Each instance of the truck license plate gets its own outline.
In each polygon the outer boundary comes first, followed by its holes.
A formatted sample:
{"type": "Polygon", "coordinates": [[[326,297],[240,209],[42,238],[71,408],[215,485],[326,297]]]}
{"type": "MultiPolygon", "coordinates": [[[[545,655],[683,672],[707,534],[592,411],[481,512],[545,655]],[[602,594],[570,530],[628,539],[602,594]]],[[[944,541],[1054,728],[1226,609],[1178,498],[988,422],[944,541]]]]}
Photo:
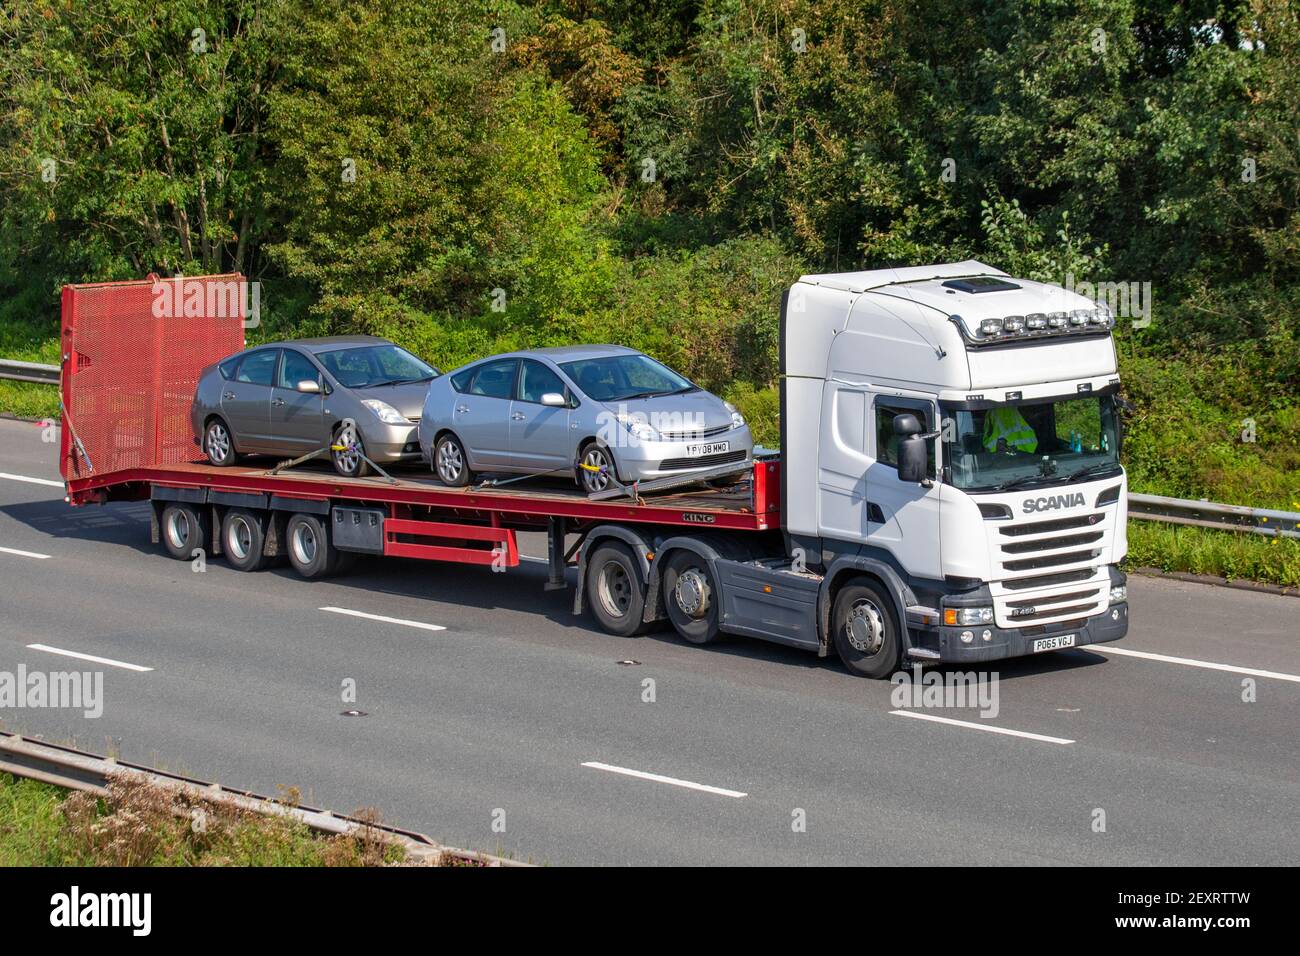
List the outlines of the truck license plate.
{"type": "Polygon", "coordinates": [[[727,452],[729,449],[729,442],[715,442],[713,443],[692,444],[686,445],[686,455],[689,457],[697,457],[727,452]]]}
{"type": "Polygon", "coordinates": [[[1035,653],[1071,647],[1075,646],[1076,640],[1076,634],[1067,634],[1047,638],[1039,639],[1033,641],[1032,652],[1035,653]]]}

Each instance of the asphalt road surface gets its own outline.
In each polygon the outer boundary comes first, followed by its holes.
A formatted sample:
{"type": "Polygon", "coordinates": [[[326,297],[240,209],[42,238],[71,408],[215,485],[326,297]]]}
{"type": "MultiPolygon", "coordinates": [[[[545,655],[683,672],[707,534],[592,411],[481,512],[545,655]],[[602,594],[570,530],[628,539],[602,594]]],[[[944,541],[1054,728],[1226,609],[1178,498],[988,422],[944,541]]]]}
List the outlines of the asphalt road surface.
{"type": "MultiPolygon", "coordinates": [[[[103,671],[105,707],[97,719],[71,709],[0,708],[3,728],[266,794],[297,785],[307,803],[344,812],[373,805],[389,821],[448,843],[550,864],[1294,864],[1300,861],[1300,707],[1300,599],[1149,578],[1131,577],[1132,631],[1114,647],[1062,651],[997,665],[997,716],[982,717],[977,708],[926,708],[901,715],[890,684],[851,678],[836,661],[737,637],[710,648],[689,647],[668,630],[633,639],[613,638],[570,612],[571,592],[543,592],[545,564],[528,561],[510,572],[390,559],[365,560],[346,578],[306,583],[285,566],[249,576],[213,559],[200,574],[149,545],[146,502],[71,509],[62,502],[53,446],[32,423],[0,420],[0,671],[103,671]],[[342,699],[348,680],[356,681],[356,703],[342,699]]],[[[543,540],[522,540],[523,553],[541,558],[543,540]]]]}

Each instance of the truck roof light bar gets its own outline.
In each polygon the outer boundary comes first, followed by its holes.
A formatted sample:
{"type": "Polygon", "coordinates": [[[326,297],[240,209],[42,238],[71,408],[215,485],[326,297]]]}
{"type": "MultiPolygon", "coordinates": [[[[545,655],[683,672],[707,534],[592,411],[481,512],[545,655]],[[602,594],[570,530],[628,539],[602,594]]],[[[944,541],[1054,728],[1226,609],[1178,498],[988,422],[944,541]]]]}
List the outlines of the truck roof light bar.
{"type": "Polygon", "coordinates": [[[1095,310],[1075,310],[1068,312],[1034,313],[979,319],[973,332],[960,315],[950,315],[949,319],[956,325],[968,345],[985,346],[1025,340],[1054,339],[1073,336],[1109,333],[1116,323],[1109,308],[1099,304],[1095,310]]]}

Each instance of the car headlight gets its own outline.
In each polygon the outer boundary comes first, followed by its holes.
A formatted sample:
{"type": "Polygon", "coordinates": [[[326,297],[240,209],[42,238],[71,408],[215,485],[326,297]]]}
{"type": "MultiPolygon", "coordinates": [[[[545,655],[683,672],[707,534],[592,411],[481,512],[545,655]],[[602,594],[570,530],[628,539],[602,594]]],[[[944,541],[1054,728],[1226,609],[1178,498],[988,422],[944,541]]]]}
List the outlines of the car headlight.
{"type": "Polygon", "coordinates": [[[732,403],[728,402],[724,402],[724,406],[731,414],[731,429],[743,427],[746,423],[744,418],[732,403]]]}
{"type": "Polygon", "coordinates": [[[380,421],[386,424],[394,425],[411,424],[409,420],[388,403],[378,400],[369,399],[362,401],[364,405],[377,415],[380,421]]]}
{"type": "Polygon", "coordinates": [[[1110,588],[1110,603],[1113,604],[1125,602],[1127,599],[1127,589],[1126,585],[1117,585],[1110,588]]]}
{"type": "Polygon", "coordinates": [[[992,607],[968,607],[964,608],[949,608],[944,611],[944,625],[968,625],[989,624],[994,622],[994,613],[992,607]]]}
{"type": "Polygon", "coordinates": [[[657,432],[649,423],[639,416],[626,414],[620,414],[618,418],[632,436],[639,441],[648,442],[657,441],[659,437],[657,432]]]}

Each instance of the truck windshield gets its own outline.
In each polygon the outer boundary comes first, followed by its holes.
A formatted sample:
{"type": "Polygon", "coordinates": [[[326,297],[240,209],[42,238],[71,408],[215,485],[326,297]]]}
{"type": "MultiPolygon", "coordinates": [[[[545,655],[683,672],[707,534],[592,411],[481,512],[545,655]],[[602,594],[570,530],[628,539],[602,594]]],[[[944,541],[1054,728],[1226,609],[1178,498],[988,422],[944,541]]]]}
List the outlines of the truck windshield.
{"type": "Polygon", "coordinates": [[[1086,397],[1018,402],[977,410],[949,408],[943,411],[944,481],[966,491],[993,491],[1087,480],[1118,472],[1118,436],[1114,403],[1110,395],[1091,395],[1086,397]]]}

